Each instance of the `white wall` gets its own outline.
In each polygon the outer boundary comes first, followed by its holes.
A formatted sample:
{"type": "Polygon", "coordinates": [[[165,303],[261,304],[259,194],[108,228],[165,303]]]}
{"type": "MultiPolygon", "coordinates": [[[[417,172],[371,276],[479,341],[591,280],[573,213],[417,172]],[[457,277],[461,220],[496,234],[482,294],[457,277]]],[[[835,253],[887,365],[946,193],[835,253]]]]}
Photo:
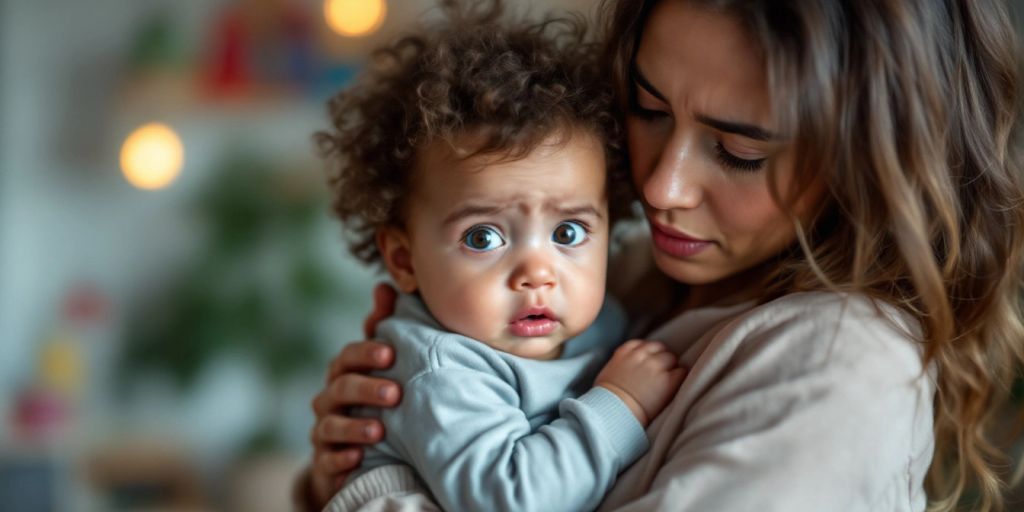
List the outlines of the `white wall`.
{"type": "MultiPolygon", "coordinates": [[[[9,410],[14,392],[33,377],[40,344],[57,329],[61,297],[76,283],[91,283],[111,299],[110,320],[88,334],[85,350],[94,385],[104,385],[132,301],[166,285],[167,269],[181,265],[196,247],[198,233],[188,215],[188,203],[224,144],[238,137],[256,142],[280,153],[312,157],[309,135],[325,123],[321,105],[289,103],[246,111],[191,105],[150,109],[125,104],[118,99],[123,62],[138,22],[158,7],[168,9],[184,26],[183,40],[194,46],[204,42],[210,19],[227,0],[0,0],[0,412],[9,410]],[[129,129],[154,116],[172,124],[183,138],[187,159],[179,181],[163,191],[145,192],[133,189],[121,178],[116,159],[118,147],[129,129]]],[[[166,422],[166,428],[199,441],[210,456],[221,456],[228,442],[267,410],[258,376],[236,361],[225,361],[214,375],[205,376],[198,395],[176,405],[170,395],[159,395],[168,401],[142,405],[131,414],[149,428],[166,422]]],[[[337,42],[339,54],[356,54],[418,16],[433,0],[396,0],[410,11],[394,9],[381,34],[367,41],[337,42]]],[[[289,435],[303,444],[310,419],[307,402],[320,382],[319,374],[293,391],[288,413],[294,416],[289,435]]],[[[338,266],[357,287],[369,288],[375,278],[352,262],[341,259],[342,243],[332,239],[323,250],[339,256],[338,266]]],[[[338,343],[355,337],[366,307],[344,313],[337,335],[338,343]]],[[[553,4],[586,9],[592,0],[534,1],[542,9],[553,4]]],[[[119,417],[103,413],[94,428],[102,433],[123,420],[124,410],[119,417]]],[[[111,406],[100,396],[89,404],[104,407],[111,406]]],[[[0,420],[0,442],[7,423],[0,420]]]]}
{"type": "MultiPolygon", "coordinates": [[[[160,269],[187,255],[192,237],[187,221],[175,214],[200,177],[195,177],[215,155],[209,153],[220,125],[198,121],[187,113],[180,114],[181,131],[188,153],[181,183],[159,193],[133,191],[119,176],[115,152],[125,130],[134,122],[133,113],[116,112],[117,75],[137,21],[156,7],[166,7],[186,21],[186,41],[202,41],[203,19],[209,17],[223,1],[181,0],[3,0],[0,21],[0,281],[0,390],[9,390],[31,371],[36,344],[54,328],[60,299],[72,283],[93,281],[114,300],[113,336],[118,328],[117,313],[140,287],[151,286],[160,269]],[[67,154],[67,139],[84,148],[85,155],[67,154]]],[[[280,125],[268,131],[270,141],[280,141],[282,134],[296,134],[286,142],[295,145],[308,144],[308,128],[317,126],[319,110],[264,115],[292,123],[293,132],[280,125]]],[[[557,2],[534,0],[535,6],[559,5],[588,10],[593,0],[564,0],[557,2]]],[[[387,29],[415,17],[395,8],[387,29]]],[[[415,4],[423,8],[433,5],[430,0],[399,0],[404,4],[415,4]]],[[[231,126],[238,119],[223,121],[231,126]]]]}

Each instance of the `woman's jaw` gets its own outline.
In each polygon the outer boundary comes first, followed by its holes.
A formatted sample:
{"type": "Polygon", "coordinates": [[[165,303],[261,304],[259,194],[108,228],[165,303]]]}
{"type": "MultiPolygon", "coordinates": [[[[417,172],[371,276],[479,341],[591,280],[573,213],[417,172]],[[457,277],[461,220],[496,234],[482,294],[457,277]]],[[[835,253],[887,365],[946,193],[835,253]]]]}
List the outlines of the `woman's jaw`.
{"type": "Polygon", "coordinates": [[[701,306],[730,304],[745,301],[759,296],[765,288],[767,276],[772,272],[774,257],[767,257],[743,262],[730,248],[723,238],[698,235],[693,231],[674,225],[670,216],[662,219],[658,211],[647,208],[646,213],[651,235],[651,248],[654,261],[658,269],[668,277],[686,287],[680,303],[672,306],[683,310],[701,306]]]}

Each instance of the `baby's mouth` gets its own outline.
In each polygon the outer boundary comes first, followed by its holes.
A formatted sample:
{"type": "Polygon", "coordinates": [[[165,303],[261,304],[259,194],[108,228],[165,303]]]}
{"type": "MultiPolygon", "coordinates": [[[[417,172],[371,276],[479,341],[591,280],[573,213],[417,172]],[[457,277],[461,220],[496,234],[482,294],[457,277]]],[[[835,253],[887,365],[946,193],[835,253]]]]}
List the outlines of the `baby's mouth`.
{"type": "Polygon", "coordinates": [[[515,318],[509,325],[509,332],[515,336],[524,337],[535,337],[546,336],[550,334],[557,328],[559,321],[552,311],[546,308],[532,307],[523,310],[517,314],[515,318]]]}

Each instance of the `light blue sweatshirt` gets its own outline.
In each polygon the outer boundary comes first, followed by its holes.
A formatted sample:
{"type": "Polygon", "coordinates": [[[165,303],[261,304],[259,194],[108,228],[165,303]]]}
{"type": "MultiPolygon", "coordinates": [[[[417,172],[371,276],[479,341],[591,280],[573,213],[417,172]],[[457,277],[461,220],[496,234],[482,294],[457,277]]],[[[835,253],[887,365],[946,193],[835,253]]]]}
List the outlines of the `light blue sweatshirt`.
{"type": "Polygon", "coordinates": [[[385,424],[386,438],[366,451],[360,474],[383,465],[408,463],[445,510],[530,511],[588,510],[596,508],[621,472],[645,452],[648,446],[644,429],[623,402],[607,389],[593,387],[593,379],[625,336],[626,318],[619,305],[607,299],[596,322],[585,332],[567,342],[560,359],[546,361],[527,359],[501,352],[475,340],[443,330],[416,296],[400,296],[393,316],[380,324],[376,336],[395,346],[398,356],[394,367],[375,375],[400,382],[404,388],[401,404],[394,409],[368,409],[357,411],[360,416],[378,416],[385,424]]]}

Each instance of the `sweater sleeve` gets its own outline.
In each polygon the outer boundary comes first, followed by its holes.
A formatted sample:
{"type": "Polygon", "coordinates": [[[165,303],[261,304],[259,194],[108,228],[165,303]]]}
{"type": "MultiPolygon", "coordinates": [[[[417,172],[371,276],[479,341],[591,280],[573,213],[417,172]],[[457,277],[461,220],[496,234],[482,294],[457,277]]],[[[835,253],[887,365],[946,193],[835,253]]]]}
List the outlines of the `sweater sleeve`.
{"type": "Polygon", "coordinates": [[[926,504],[921,481],[930,462],[933,447],[931,405],[933,386],[911,337],[873,314],[863,304],[853,304],[844,312],[804,310],[774,311],[731,327],[716,335],[695,365],[679,394],[653,428],[651,452],[625,475],[602,508],[623,511],[675,510],[800,511],[842,510],[846,511],[923,510],[926,504]]]}
{"type": "Polygon", "coordinates": [[[566,399],[559,404],[559,418],[532,431],[529,420],[518,407],[518,397],[513,387],[490,373],[466,368],[446,368],[420,374],[406,384],[402,405],[383,417],[388,431],[403,432],[402,438],[387,440],[413,466],[445,510],[589,510],[596,507],[621,470],[638,458],[648,446],[644,431],[625,405],[609,391],[596,387],[576,399],[566,399]]]}

